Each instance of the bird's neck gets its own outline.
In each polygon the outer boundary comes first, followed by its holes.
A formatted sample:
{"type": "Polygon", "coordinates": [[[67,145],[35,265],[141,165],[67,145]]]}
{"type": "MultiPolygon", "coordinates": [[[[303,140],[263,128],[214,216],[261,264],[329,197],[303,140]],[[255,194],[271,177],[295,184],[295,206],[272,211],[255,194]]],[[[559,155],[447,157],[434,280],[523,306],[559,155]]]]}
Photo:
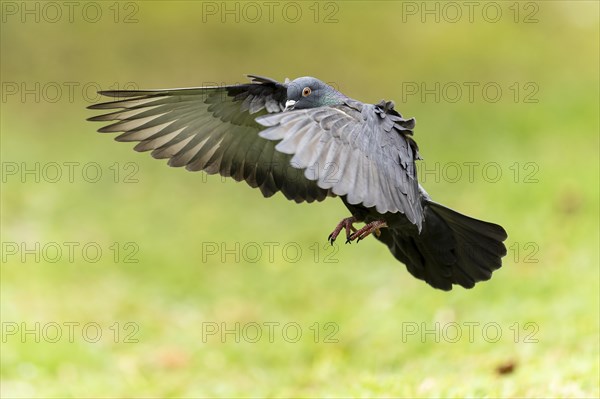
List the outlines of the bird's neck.
{"type": "Polygon", "coordinates": [[[334,89],[332,89],[324,96],[323,97],[323,105],[328,106],[339,105],[343,103],[347,98],[348,97],[339,92],[334,89]]]}

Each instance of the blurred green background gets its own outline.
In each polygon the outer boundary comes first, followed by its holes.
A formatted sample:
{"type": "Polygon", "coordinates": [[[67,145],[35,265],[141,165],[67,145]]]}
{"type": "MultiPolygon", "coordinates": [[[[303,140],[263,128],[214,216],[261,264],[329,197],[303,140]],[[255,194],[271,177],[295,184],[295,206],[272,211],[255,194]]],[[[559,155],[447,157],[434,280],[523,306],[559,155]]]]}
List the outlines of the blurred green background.
{"type": "Polygon", "coordinates": [[[259,397],[391,396],[400,397],[599,397],[599,76],[599,4],[586,1],[468,3],[416,2],[220,2],[4,2],[2,6],[1,47],[2,264],[1,269],[1,392],[3,397],[259,397]],[[96,89],[181,87],[242,82],[247,72],[282,79],[310,75],[332,83],[345,94],[369,103],[392,98],[403,115],[417,118],[415,136],[425,160],[420,167],[424,186],[437,201],[473,216],[502,224],[510,234],[503,268],[471,290],[436,291],[413,277],[375,240],[329,248],[325,238],[347,211],[338,199],[310,205],[289,203],[279,194],[267,200],[244,184],[172,168],[94,131],[101,126],[84,120],[95,114],[84,107],[98,101],[96,89]]]}

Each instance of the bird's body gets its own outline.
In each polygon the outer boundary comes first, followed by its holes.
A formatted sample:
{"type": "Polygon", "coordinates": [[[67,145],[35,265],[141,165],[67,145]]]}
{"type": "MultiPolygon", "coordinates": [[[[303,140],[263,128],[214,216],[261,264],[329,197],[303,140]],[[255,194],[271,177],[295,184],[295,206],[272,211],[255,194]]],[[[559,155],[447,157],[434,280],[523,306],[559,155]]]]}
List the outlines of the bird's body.
{"type": "Polygon", "coordinates": [[[419,159],[418,148],[412,137],[415,120],[403,118],[394,108],[393,102],[384,102],[374,105],[351,99],[315,78],[305,77],[284,83],[252,75],[252,83],[232,86],[148,91],[110,91],[101,93],[118,99],[112,102],[93,105],[92,109],[119,109],[112,113],[91,118],[97,121],[118,121],[99,130],[103,132],[124,132],[115,139],[119,141],[137,141],[136,151],[151,151],[154,158],[168,158],[170,166],[184,166],[189,170],[229,176],[259,189],[267,198],[280,190],[288,199],[298,202],[320,201],[330,196],[340,196],[353,218],[344,219],[330,236],[331,243],[344,228],[349,241],[359,241],[372,233],[387,246],[396,258],[406,264],[410,273],[436,288],[450,290],[455,283],[470,289],[477,281],[488,280],[493,271],[499,268],[506,249],[503,243],[507,236],[501,226],[467,217],[433,202],[417,181],[415,161],[419,159]],[[352,225],[356,222],[365,222],[367,226],[357,231],[352,225]]]}

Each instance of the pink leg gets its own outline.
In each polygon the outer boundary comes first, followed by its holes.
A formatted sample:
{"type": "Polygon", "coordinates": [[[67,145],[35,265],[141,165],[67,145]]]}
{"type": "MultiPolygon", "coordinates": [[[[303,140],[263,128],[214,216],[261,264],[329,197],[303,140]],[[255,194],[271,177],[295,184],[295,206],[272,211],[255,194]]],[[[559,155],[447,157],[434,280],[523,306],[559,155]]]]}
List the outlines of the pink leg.
{"type": "Polygon", "coordinates": [[[357,243],[368,236],[374,232],[379,236],[380,232],[380,228],[388,227],[385,221],[380,220],[378,221],[374,221],[367,224],[365,226],[348,237],[346,243],[356,240],[357,243]]]}
{"type": "Polygon", "coordinates": [[[332,233],[328,236],[328,240],[332,246],[342,229],[346,229],[346,236],[348,240],[351,235],[350,231],[355,232],[358,230],[352,225],[358,220],[354,216],[345,218],[340,221],[332,233]]]}

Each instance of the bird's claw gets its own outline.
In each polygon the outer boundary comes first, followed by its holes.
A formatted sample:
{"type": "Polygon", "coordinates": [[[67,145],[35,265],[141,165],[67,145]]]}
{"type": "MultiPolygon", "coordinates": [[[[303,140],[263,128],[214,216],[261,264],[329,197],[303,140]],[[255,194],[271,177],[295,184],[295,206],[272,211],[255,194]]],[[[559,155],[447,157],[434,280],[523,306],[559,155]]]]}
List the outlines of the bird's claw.
{"type": "Polygon", "coordinates": [[[387,226],[386,222],[382,220],[377,220],[379,221],[374,221],[367,224],[362,228],[356,231],[347,239],[346,243],[349,243],[356,240],[357,244],[359,242],[374,232],[378,236],[381,234],[380,229],[387,226]]]}
{"type": "Polygon", "coordinates": [[[346,243],[348,243],[351,236],[351,231],[356,233],[357,229],[352,224],[358,221],[356,219],[353,215],[352,217],[345,218],[340,221],[332,233],[328,237],[328,241],[332,246],[343,228],[346,230],[346,236],[347,240],[346,243]]]}
{"type": "Polygon", "coordinates": [[[344,228],[346,231],[346,239],[345,243],[349,244],[353,241],[359,242],[374,232],[378,237],[380,234],[380,229],[387,226],[386,222],[382,220],[379,220],[368,223],[362,228],[357,230],[352,224],[358,220],[354,217],[350,217],[342,220],[328,237],[328,241],[332,246],[340,233],[344,228]]]}

